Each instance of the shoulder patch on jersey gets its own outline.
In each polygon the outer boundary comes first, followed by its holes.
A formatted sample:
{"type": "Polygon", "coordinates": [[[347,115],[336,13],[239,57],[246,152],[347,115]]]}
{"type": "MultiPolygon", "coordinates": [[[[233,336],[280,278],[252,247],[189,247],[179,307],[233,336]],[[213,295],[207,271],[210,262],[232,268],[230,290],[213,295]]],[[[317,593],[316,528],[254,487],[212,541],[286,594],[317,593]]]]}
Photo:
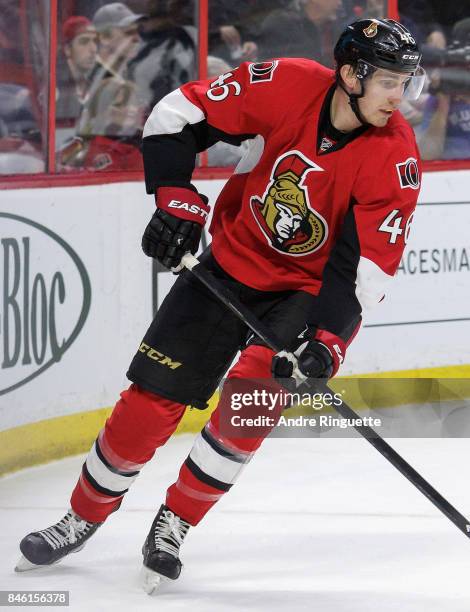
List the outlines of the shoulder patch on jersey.
{"type": "Polygon", "coordinates": [[[250,83],[256,83],[263,82],[272,81],[274,71],[278,65],[278,59],[273,61],[267,62],[251,63],[248,68],[250,75],[250,83]]]}
{"type": "Polygon", "coordinates": [[[411,157],[404,162],[396,164],[400,185],[402,189],[409,188],[416,190],[420,188],[420,178],[417,160],[411,157]]]}

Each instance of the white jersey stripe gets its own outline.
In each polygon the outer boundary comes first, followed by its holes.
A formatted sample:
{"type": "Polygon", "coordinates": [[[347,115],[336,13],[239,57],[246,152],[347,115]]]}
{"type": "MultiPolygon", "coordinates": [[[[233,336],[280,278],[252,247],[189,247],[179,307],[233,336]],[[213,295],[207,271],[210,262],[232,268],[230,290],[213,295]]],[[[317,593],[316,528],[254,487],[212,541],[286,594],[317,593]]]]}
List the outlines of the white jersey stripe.
{"type": "Polygon", "coordinates": [[[249,458],[245,463],[241,463],[222,456],[209,445],[204,439],[200,433],[195,440],[189,456],[196,465],[206,474],[224,483],[229,484],[234,483],[241,472],[248,462],[249,458]]]}
{"type": "Polygon", "coordinates": [[[89,453],[86,460],[86,466],[90,474],[97,483],[102,487],[111,491],[123,491],[129,488],[136,479],[138,474],[134,476],[122,476],[111,471],[100,459],[96,451],[95,443],[89,453]]]}
{"type": "Polygon", "coordinates": [[[187,124],[196,124],[203,120],[205,116],[202,110],[195,105],[186,98],[179,88],[164,97],[154,107],[145,124],[143,132],[143,138],[154,135],[165,134],[173,134],[180,133],[187,124]]]}
{"type": "Polygon", "coordinates": [[[356,285],[356,296],[363,310],[372,308],[378,304],[384,295],[386,286],[394,278],[382,270],[378,265],[368,258],[361,256],[357,270],[356,285]]]}

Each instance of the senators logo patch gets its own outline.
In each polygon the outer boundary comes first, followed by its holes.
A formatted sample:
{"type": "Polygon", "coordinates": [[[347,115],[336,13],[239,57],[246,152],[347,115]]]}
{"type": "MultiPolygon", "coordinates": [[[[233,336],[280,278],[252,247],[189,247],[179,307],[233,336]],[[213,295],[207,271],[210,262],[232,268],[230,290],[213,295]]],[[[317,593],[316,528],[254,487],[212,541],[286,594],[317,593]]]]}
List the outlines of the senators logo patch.
{"type": "Polygon", "coordinates": [[[256,196],[251,197],[250,205],[253,215],[271,247],[282,253],[295,256],[307,255],[319,249],[324,243],[328,235],[328,227],[324,218],[310,206],[308,192],[302,181],[309,171],[323,171],[320,167],[298,151],[290,151],[277,160],[263,198],[256,196]]]}
{"type": "Polygon", "coordinates": [[[378,28],[378,24],[374,21],[372,21],[370,25],[367,28],[363,29],[363,32],[367,38],[371,38],[376,36],[377,34],[378,28]]]}
{"type": "Polygon", "coordinates": [[[400,185],[402,189],[409,188],[417,190],[420,186],[420,178],[418,166],[416,158],[409,157],[405,162],[396,164],[400,185]]]}
{"type": "Polygon", "coordinates": [[[249,65],[250,79],[250,83],[268,82],[272,80],[274,71],[278,65],[278,61],[276,60],[274,61],[266,62],[262,62],[249,65]]]}

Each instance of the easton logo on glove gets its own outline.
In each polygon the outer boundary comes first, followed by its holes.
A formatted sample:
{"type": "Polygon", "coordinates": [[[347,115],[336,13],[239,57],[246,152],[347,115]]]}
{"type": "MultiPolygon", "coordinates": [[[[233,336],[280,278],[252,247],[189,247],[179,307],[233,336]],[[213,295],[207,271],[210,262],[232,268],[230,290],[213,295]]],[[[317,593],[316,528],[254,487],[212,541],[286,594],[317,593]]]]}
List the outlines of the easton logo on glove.
{"type": "Polygon", "coordinates": [[[190,188],[167,186],[169,187],[158,187],[156,197],[157,208],[145,230],[142,240],[142,249],[147,256],[155,258],[166,268],[176,273],[183,268],[181,261],[185,253],[189,252],[193,255],[197,252],[203,228],[210,209],[205,196],[190,188]]]}
{"type": "Polygon", "coordinates": [[[209,213],[210,209],[201,195],[191,189],[176,187],[159,187],[157,191],[156,203],[158,208],[164,210],[181,219],[194,222],[200,225],[204,225],[209,213]]]}
{"type": "Polygon", "coordinates": [[[189,204],[185,202],[182,202],[178,200],[171,200],[168,205],[168,208],[174,208],[187,211],[192,214],[200,215],[205,221],[208,215],[208,211],[203,209],[199,206],[195,204],[189,204]]]}

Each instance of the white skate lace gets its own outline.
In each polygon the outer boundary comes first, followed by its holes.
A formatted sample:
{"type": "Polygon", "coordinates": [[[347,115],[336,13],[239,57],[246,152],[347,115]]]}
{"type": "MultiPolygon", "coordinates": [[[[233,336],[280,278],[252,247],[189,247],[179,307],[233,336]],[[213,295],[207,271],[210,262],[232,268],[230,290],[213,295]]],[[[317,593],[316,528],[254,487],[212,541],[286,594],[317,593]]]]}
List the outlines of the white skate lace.
{"type": "Polygon", "coordinates": [[[69,511],[61,520],[60,522],[48,528],[38,532],[53,549],[61,548],[66,545],[75,544],[88,530],[92,524],[80,518],[72,512],[69,511]]]}
{"type": "Polygon", "coordinates": [[[189,524],[169,510],[164,510],[157,523],[154,534],[155,544],[157,549],[168,553],[178,558],[179,549],[189,528],[189,524]]]}

